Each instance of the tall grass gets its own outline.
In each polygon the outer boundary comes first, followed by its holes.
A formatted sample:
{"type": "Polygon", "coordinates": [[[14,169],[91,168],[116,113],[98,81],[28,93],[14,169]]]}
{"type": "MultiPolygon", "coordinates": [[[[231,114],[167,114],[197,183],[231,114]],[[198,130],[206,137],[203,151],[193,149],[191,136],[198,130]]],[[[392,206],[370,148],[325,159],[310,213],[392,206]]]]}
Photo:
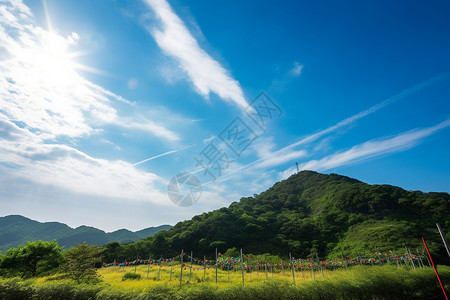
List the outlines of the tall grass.
{"type": "MultiPolygon", "coordinates": [[[[325,271],[323,280],[320,273],[316,274],[316,280],[312,279],[311,273],[304,273],[305,279],[298,271],[295,287],[292,282],[292,273],[286,271],[284,275],[280,272],[274,274],[273,279],[269,272],[267,281],[264,272],[245,273],[245,287],[242,286],[241,273],[230,271],[230,283],[228,279],[227,272],[219,270],[218,284],[215,283],[215,269],[208,269],[203,281],[203,270],[193,271],[190,281],[189,269],[183,270],[183,281],[180,288],[179,276],[180,270],[174,271],[172,281],[169,281],[170,269],[162,268],[158,281],[158,267],[151,269],[147,280],[147,266],[138,266],[136,272],[141,275],[141,280],[130,280],[122,281],[123,275],[127,272],[134,272],[134,267],[122,268],[115,267],[99,270],[104,282],[96,285],[79,285],[69,280],[48,280],[51,278],[42,278],[33,280],[5,279],[0,280],[0,299],[128,299],[133,300],[148,299],[309,299],[442,299],[442,292],[435,276],[434,272],[431,268],[411,270],[389,266],[377,267],[358,266],[348,270],[325,271]]],[[[448,291],[450,282],[450,267],[438,266],[441,277],[448,291]]]]}

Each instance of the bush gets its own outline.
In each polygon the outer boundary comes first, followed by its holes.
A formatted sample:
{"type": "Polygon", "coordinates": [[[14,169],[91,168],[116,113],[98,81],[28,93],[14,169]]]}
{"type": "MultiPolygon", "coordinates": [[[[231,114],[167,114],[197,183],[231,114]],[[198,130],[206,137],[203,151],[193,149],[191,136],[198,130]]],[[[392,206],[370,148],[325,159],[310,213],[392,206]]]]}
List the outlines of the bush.
{"type": "Polygon", "coordinates": [[[140,274],[132,273],[129,272],[129,273],[124,274],[123,278],[122,276],[122,281],[129,279],[132,280],[136,280],[134,279],[138,280],[141,279],[141,275],[140,274]]]}

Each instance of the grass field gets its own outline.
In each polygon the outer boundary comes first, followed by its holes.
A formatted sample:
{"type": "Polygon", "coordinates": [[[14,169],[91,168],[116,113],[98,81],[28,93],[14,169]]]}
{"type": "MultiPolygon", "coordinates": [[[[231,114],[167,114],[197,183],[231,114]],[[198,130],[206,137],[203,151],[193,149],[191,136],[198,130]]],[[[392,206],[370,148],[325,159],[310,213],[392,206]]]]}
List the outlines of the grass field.
{"type": "MultiPolygon", "coordinates": [[[[242,286],[242,279],[240,270],[230,272],[230,280],[226,271],[218,270],[218,283],[215,282],[215,268],[206,269],[205,280],[203,270],[193,270],[191,278],[189,267],[183,270],[183,280],[180,288],[180,268],[174,266],[172,280],[170,280],[170,266],[162,267],[158,278],[159,266],[151,266],[148,279],[147,274],[148,266],[142,265],[136,267],[136,273],[142,275],[140,280],[122,280],[123,275],[129,272],[134,273],[135,266],[103,268],[99,270],[102,282],[95,285],[77,284],[67,280],[58,280],[56,276],[39,278],[34,280],[8,279],[0,279],[0,299],[134,299],[275,299],[442,299],[443,295],[435,276],[434,271],[430,268],[410,270],[393,266],[355,266],[348,270],[325,271],[323,280],[320,272],[315,273],[315,281],[310,272],[296,272],[296,284],[294,287],[291,270],[276,272],[272,275],[269,270],[267,280],[264,270],[259,272],[245,273],[245,287],[242,286]]],[[[439,266],[439,271],[447,290],[449,290],[450,278],[450,267],[444,266],[439,266]]]]}
{"type": "MultiPolygon", "coordinates": [[[[130,280],[122,281],[122,276],[128,272],[135,272],[135,266],[101,268],[98,273],[102,276],[103,280],[113,286],[128,289],[128,288],[137,289],[144,289],[150,286],[163,284],[172,287],[180,287],[180,265],[173,265],[172,280],[170,280],[170,266],[163,266],[160,271],[158,265],[151,265],[149,269],[147,265],[139,265],[136,269],[136,273],[141,275],[142,280],[130,280]]],[[[288,268],[283,272],[278,270],[271,272],[268,267],[266,280],[266,271],[263,268],[258,271],[248,272],[244,270],[244,282],[245,286],[259,284],[266,281],[273,280],[282,280],[293,283],[292,271],[288,268]]],[[[211,267],[205,270],[194,270],[191,272],[189,266],[183,269],[182,285],[202,284],[203,285],[216,285],[215,268],[211,267]]],[[[238,285],[242,285],[242,273],[240,268],[228,272],[218,269],[217,286],[222,287],[226,287],[238,285]]],[[[310,271],[295,272],[295,279],[297,283],[305,282],[314,278],[310,271]]],[[[334,271],[324,271],[324,275],[328,278],[335,276],[334,271]]],[[[316,271],[314,275],[317,279],[322,278],[321,273],[316,271]]]]}

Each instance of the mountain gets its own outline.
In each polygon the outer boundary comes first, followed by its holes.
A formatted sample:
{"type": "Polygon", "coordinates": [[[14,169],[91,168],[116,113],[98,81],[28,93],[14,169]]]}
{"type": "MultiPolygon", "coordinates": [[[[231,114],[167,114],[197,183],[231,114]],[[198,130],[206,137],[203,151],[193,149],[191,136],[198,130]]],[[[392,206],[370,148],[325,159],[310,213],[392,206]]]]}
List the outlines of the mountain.
{"type": "Polygon", "coordinates": [[[373,252],[375,248],[384,252],[391,250],[400,254],[405,251],[405,246],[415,249],[424,249],[421,240],[422,235],[428,241],[431,251],[445,261],[446,254],[435,225],[438,221],[450,241],[450,195],[446,193],[410,191],[392,185],[370,185],[355,179],[335,174],[326,175],[311,171],[302,171],[276,184],[261,194],[242,198],[228,207],[195,216],[191,220],[180,222],[170,229],[130,245],[107,245],[105,252],[106,258],[129,259],[136,257],[136,253],[144,257],[148,256],[148,251],[157,256],[162,254],[168,257],[175,255],[182,250],[193,251],[196,257],[213,254],[216,247],[222,253],[234,247],[244,249],[244,252],[256,254],[271,253],[286,257],[290,251],[296,257],[310,257],[316,253],[322,257],[340,257],[342,253],[349,256],[373,252]]]}
{"type": "Polygon", "coordinates": [[[87,226],[81,226],[74,229],[62,223],[54,222],[47,222],[43,223],[18,215],[8,215],[10,216],[0,217],[0,251],[5,251],[10,248],[16,247],[29,241],[40,240],[48,241],[56,239],[59,245],[69,248],[75,245],[75,243],[81,243],[85,241],[89,244],[96,245],[104,245],[110,242],[117,241],[120,243],[130,243],[155,234],[160,231],[170,229],[171,225],[165,225],[147,228],[139,231],[134,232],[124,229],[108,233],[96,228],[87,226]]]}

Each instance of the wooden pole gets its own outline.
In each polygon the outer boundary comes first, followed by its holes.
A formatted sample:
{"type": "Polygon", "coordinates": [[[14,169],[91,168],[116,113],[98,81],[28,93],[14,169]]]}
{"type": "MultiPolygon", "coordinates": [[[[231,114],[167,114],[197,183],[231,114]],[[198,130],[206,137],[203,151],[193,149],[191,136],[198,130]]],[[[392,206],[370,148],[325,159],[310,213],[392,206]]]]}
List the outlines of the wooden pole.
{"type": "Polygon", "coordinates": [[[170,277],[170,282],[172,280],[172,276],[173,266],[173,259],[172,257],[171,262],[170,277]]]}
{"type": "Polygon", "coordinates": [[[191,255],[190,266],[190,272],[189,281],[191,281],[192,275],[193,259],[193,251],[191,251],[191,255]]]}
{"type": "Polygon", "coordinates": [[[217,251],[217,247],[215,250],[215,260],[216,258],[215,267],[215,274],[216,278],[215,276],[216,283],[217,285],[217,280],[218,272],[217,267],[218,269],[218,260],[217,251]]]}
{"type": "Polygon", "coordinates": [[[316,256],[320,269],[322,276],[323,280],[324,279],[324,275],[322,265],[318,257],[318,255],[316,251],[316,256]]]}
{"type": "Polygon", "coordinates": [[[229,257],[227,267],[228,283],[230,279],[230,270],[231,260],[229,257]]]}
{"type": "Polygon", "coordinates": [[[184,252],[182,248],[181,256],[181,260],[180,258],[181,264],[180,279],[180,288],[182,284],[183,266],[183,258],[184,252]]]}
{"type": "Polygon", "coordinates": [[[147,278],[148,280],[149,276],[150,262],[151,256],[149,256],[148,263],[147,278]]]}
{"type": "Polygon", "coordinates": [[[160,279],[160,275],[162,260],[162,254],[161,254],[159,263],[158,276],[158,282],[160,279]]]}
{"type": "Polygon", "coordinates": [[[293,282],[295,286],[295,273],[293,264],[292,259],[291,252],[289,252],[290,261],[291,271],[292,269],[293,282]]]}
{"type": "Polygon", "coordinates": [[[396,261],[397,267],[398,268],[399,268],[399,264],[398,259],[393,251],[392,254],[396,261]]]}
{"type": "Polygon", "coordinates": [[[378,258],[380,265],[381,266],[382,265],[382,261],[378,250],[377,249],[376,245],[375,248],[378,258]]]}
{"type": "Polygon", "coordinates": [[[265,264],[265,272],[266,282],[268,279],[267,268],[267,264],[266,255],[264,256],[265,264]]]}
{"type": "Polygon", "coordinates": [[[444,235],[439,224],[437,222],[436,225],[440,234],[441,238],[443,242],[448,255],[450,258],[450,252],[449,247],[446,240],[444,235]]]}
{"type": "Polygon", "coordinates": [[[415,265],[413,261],[412,256],[410,252],[406,246],[405,245],[406,252],[407,250],[407,255],[409,255],[410,260],[412,264],[413,270],[415,270],[415,265]]]}
{"type": "Polygon", "coordinates": [[[244,267],[243,258],[242,249],[240,249],[241,264],[242,276],[242,283],[244,287],[244,267]]]}
{"type": "Polygon", "coordinates": [[[203,278],[205,282],[206,270],[206,256],[204,256],[203,267],[204,265],[204,276],[203,277],[205,278],[203,278]]]}
{"type": "Polygon", "coordinates": [[[445,299],[448,300],[448,298],[446,294],[445,290],[440,278],[437,270],[435,266],[430,253],[427,245],[426,242],[422,236],[422,240],[424,244],[428,254],[430,260],[435,271],[435,273],[437,277],[443,292],[445,299]]]}
{"type": "MultiPolygon", "coordinates": [[[[429,267],[432,267],[431,263],[429,259],[428,255],[426,255],[424,256],[428,259],[427,260],[429,267]]],[[[424,249],[424,251],[425,251],[425,250],[424,249]]]]}
{"type": "Polygon", "coordinates": [[[423,261],[422,259],[419,251],[416,247],[416,251],[418,254],[418,256],[419,266],[420,264],[423,269],[424,267],[423,261]]]}
{"type": "Polygon", "coordinates": [[[138,254],[137,257],[135,261],[135,273],[136,275],[137,266],[138,254]]]}
{"type": "MultiPolygon", "coordinates": [[[[342,262],[344,263],[345,260],[342,252],[341,251],[342,262]]],[[[348,268],[347,263],[346,261],[345,263],[345,269],[347,269],[348,268]]]]}

